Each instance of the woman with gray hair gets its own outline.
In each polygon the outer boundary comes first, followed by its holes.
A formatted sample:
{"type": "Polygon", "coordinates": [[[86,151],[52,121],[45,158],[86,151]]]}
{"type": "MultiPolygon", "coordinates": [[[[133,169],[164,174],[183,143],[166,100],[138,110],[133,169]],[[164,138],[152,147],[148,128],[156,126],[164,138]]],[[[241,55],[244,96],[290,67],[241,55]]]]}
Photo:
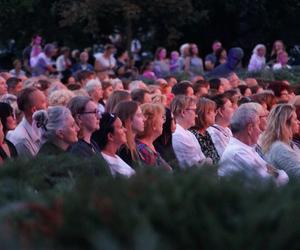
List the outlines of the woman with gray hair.
{"type": "Polygon", "coordinates": [[[79,129],[69,109],[65,107],[61,106],[57,106],[53,107],[50,107],[47,111],[43,110],[38,111],[33,114],[33,118],[35,121],[38,127],[43,128],[44,132],[44,136],[46,141],[42,146],[38,154],[39,155],[57,155],[66,152],[73,143],[77,142],[78,139],[77,136],[79,129]]]}

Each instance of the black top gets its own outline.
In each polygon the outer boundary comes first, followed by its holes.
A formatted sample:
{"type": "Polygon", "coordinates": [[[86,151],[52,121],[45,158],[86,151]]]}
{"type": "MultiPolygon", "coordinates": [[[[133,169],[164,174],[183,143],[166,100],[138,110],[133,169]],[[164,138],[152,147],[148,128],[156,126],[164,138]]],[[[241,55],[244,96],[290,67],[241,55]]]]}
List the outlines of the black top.
{"type": "Polygon", "coordinates": [[[141,167],[141,163],[139,158],[137,154],[136,159],[133,159],[130,151],[127,145],[125,144],[121,146],[117,152],[117,155],[125,162],[134,169],[139,169],[137,168],[141,167]]]}
{"type": "Polygon", "coordinates": [[[196,129],[190,129],[190,133],[191,132],[194,134],[198,141],[201,147],[201,149],[204,155],[212,159],[214,164],[216,164],[219,162],[220,158],[210,135],[206,130],[204,135],[203,135],[199,133],[196,129]]]}
{"type": "Polygon", "coordinates": [[[96,155],[102,158],[99,147],[98,146],[92,139],[90,144],[85,141],[86,140],[80,139],[78,141],[70,147],[69,152],[78,156],[79,157],[91,157],[96,155]]]}
{"type": "Polygon", "coordinates": [[[4,160],[8,159],[9,158],[16,158],[18,156],[17,151],[15,147],[11,142],[6,139],[4,139],[4,141],[8,146],[10,154],[10,157],[8,156],[1,146],[0,147],[0,157],[4,160]]]}
{"type": "MultiPolygon", "coordinates": [[[[100,149],[95,141],[91,140],[91,143],[87,143],[85,140],[81,139],[79,139],[77,143],[73,144],[69,149],[68,152],[78,157],[86,158],[97,157],[97,159],[99,159],[103,166],[108,167],[107,163],[106,162],[101,153],[100,149]]],[[[95,174],[98,175],[98,173],[95,174]]]]}
{"type": "Polygon", "coordinates": [[[65,151],[54,144],[50,141],[46,141],[42,146],[39,151],[38,154],[38,156],[43,155],[59,155],[63,153],[66,153],[66,151],[65,151]]]}

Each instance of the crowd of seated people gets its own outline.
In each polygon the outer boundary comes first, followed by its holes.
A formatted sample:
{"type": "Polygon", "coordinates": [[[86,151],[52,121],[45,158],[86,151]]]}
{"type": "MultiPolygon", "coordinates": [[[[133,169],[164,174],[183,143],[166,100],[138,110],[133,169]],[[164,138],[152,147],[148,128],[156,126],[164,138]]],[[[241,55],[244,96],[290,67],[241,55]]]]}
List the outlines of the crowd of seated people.
{"type": "MultiPolygon", "coordinates": [[[[147,71],[139,71],[130,60],[127,51],[108,44],[103,53],[95,55],[94,62],[90,61],[89,50],[71,54],[69,48],[62,48],[54,66],[52,59],[58,48],[51,44],[42,47],[39,39],[33,41],[29,58],[23,71],[17,61],[14,71],[0,73],[0,165],[8,160],[25,158],[30,159],[43,155],[69,154],[74,157],[87,158],[95,156],[114,176],[132,177],[141,168],[157,168],[170,173],[177,169],[201,168],[217,166],[219,177],[228,176],[240,172],[248,176],[274,181],[277,185],[283,185],[291,178],[300,176],[300,138],[299,121],[300,99],[296,89],[287,81],[270,81],[252,78],[240,79],[238,72],[243,55],[242,48],[230,48],[228,54],[219,41],[213,42],[213,52],[202,61],[197,44],[193,43],[181,46],[180,52],[173,51],[169,60],[166,48],[159,47],[147,71]],[[186,76],[185,80],[181,80],[178,75],[182,71],[186,76]],[[118,57],[114,57],[116,50],[118,57]]],[[[255,46],[248,68],[249,71],[258,71],[269,67],[278,70],[277,63],[283,68],[289,68],[286,59],[287,54],[281,41],[276,41],[272,55],[272,66],[268,60],[265,46],[261,44],[255,46]]]]}

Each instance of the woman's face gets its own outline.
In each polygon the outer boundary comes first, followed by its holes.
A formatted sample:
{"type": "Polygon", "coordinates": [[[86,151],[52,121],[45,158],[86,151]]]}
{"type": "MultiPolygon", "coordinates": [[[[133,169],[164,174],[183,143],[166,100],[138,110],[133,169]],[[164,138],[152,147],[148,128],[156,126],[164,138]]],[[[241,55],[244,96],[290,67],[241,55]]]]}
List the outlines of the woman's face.
{"type": "Polygon", "coordinates": [[[294,111],[293,110],[292,116],[290,120],[291,131],[293,135],[298,133],[299,129],[299,122],[297,118],[296,112],[294,111]]]}
{"type": "Polygon", "coordinates": [[[206,126],[208,127],[211,126],[215,123],[215,119],[216,113],[214,109],[209,110],[206,114],[205,117],[206,126]]]}
{"type": "Polygon", "coordinates": [[[7,86],[6,82],[4,78],[0,77],[0,95],[8,94],[7,93],[7,86]]]}
{"type": "Polygon", "coordinates": [[[224,48],[224,50],[222,50],[220,57],[220,58],[225,59],[227,58],[227,52],[224,48]]]}
{"type": "Polygon", "coordinates": [[[154,124],[153,127],[153,131],[157,137],[161,135],[163,131],[163,125],[165,122],[166,116],[165,118],[165,113],[158,113],[153,119],[154,124]]]}
{"type": "Polygon", "coordinates": [[[79,128],[76,123],[72,116],[70,114],[65,121],[65,126],[60,130],[61,140],[63,140],[65,143],[70,145],[77,142],[78,140],[77,133],[78,135],[79,128]]]}
{"type": "Polygon", "coordinates": [[[260,47],[257,51],[257,55],[260,57],[264,57],[266,53],[266,50],[265,49],[261,47],[261,49],[260,47]]]}
{"type": "Polygon", "coordinates": [[[139,106],[138,108],[134,115],[132,119],[132,128],[133,132],[137,133],[139,132],[143,132],[144,130],[144,126],[145,118],[139,106]]]}
{"type": "Polygon", "coordinates": [[[2,122],[0,120],[0,143],[2,143],[5,137],[4,133],[3,128],[2,122]]]}
{"type": "Polygon", "coordinates": [[[227,124],[228,122],[228,126],[230,122],[233,114],[234,113],[234,109],[232,103],[228,98],[224,105],[220,110],[220,114],[223,120],[226,121],[227,124]]]}
{"type": "Polygon", "coordinates": [[[127,142],[126,135],[126,130],[123,126],[121,121],[118,117],[113,124],[114,130],[114,131],[112,135],[114,143],[119,147],[127,142]]]}
{"type": "Polygon", "coordinates": [[[191,51],[193,55],[198,55],[198,48],[196,44],[192,44],[191,47],[191,51]]]}
{"type": "Polygon", "coordinates": [[[244,93],[244,96],[247,97],[252,95],[252,92],[250,88],[247,88],[244,93]]]}
{"type": "Polygon", "coordinates": [[[12,113],[11,115],[7,117],[6,122],[6,126],[7,130],[14,130],[16,127],[16,120],[14,115],[12,113]]]}
{"type": "Polygon", "coordinates": [[[275,49],[276,51],[280,51],[284,49],[283,43],[280,41],[276,41],[275,44],[275,49]]]}
{"type": "Polygon", "coordinates": [[[166,49],[161,49],[159,53],[159,59],[161,60],[165,59],[167,54],[166,49]]]}
{"type": "Polygon", "coordinates": [[[91,133],[92,133],[100,128],[100,120],[99,111],[96,104],[92,101],[90,101],[86,104],[85,109],[85,111],[81,114],[79,114],[80,122],[80,127],[83,128],[91,133]]]}

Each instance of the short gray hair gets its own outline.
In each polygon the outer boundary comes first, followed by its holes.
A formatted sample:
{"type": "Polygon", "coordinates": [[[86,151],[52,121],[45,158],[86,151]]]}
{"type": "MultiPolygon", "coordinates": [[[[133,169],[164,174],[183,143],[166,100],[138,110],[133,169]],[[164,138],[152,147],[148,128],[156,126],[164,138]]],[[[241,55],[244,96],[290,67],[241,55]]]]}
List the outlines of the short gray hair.
{"type": "Polygon", "coordinates": [[[66,106],[68,103],[75,95],[73,92],[67,89],[62,89],[60,90],[56,90],[51,93],[48,98],[48,102],[49,106],[66,106]]]}
{"type": "Polygon", "coordinates": [[[92,91],[94,91],[95,88],[98,87],[102,88],[101,82],[99,80],[93,79],[91,80],[89,80],[86,84],[85,89],[89,95],[92,91]]]}
{"type": "Polygon", "coordinates": [[[230,126],[233,134],[245,130],[248,125],[252,123],[255,123],[255,119],[259,114],[260,110],[263,109],[261,105],[257,103],[251,102],[252,103],[247,103],[240,105],[233,115],[230,126]]]}
{"type": "Polygon", "coordinates": [[[56,132],[60,129],[65,127],[65,123],[68,117],[72,117],[70,110],[68,108],[61,106],[53,106],[55,107],[51,107],[46,111],[47,110],[42,110],[36,111],[33,115],[33,120],[36,122],[37,126],[43,128],[45,132],[44,136],[49,140],[51,140],[56,137],[56,132]]]}

